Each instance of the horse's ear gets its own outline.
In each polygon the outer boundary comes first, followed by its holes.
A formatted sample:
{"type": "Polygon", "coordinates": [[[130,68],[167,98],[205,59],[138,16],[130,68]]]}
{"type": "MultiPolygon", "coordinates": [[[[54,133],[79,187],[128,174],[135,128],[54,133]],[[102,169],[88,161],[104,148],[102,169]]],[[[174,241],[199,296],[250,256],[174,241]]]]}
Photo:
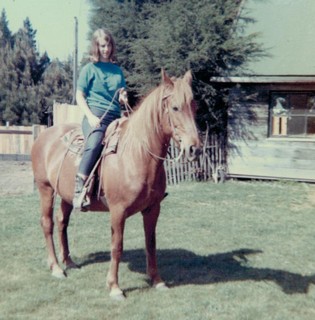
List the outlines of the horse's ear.
{"type": "Polygon", "coordinates": [[[192,84],[192,74],[191,70],[190,70],[186,72],[184,76],[184,80],[190,85],[192,84]]]}
{"type": "Polygon", "coordinates": [[[163,84],[173,86],[173,82],[172,81],[168,76],[163,68],[161,70],[161,74],[162,82],[163,84]]]}

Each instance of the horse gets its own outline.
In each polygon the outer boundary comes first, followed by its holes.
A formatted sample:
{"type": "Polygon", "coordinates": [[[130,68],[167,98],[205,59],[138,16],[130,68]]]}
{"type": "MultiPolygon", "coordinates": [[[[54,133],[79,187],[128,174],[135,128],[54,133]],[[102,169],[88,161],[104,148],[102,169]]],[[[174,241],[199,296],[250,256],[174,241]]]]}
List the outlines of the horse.
{"type": "MultiPolygon", "coordinates": [[[[122,127],[116,151],[102,158],[98,169],[99,181],[99,188],[107,201],[101,201],[100,197],[92,196],[91,201],[90,211],[109,211],[111,228],[111,259],[106,281],[110,297],[119,300],[124,300],[125,296],[118,283],[118,272],[119,264],[123,250],[123,241],[125,222],[127,218],[138,212],[142,212],[145,236],[146,258],[146,271],[153,287],[159,289],[167,289],[168,287],[159,275],[156,256],[156,227],[160,211],[160,204],[164,197],[166,188],[166,177],[163,163],[167,155],[170,139],[174,140],[186,158],[191,161],[197,157],[200,149],[200,140],[194,119],[195,113],[195,104],[193,100],[191,71],[187,71],[183,77],[170,78],[163,69],[160,84],[144,97],[122,127]]],[[[68,152],[66,144],[61,140],[64,135],[80,125],[76,124],[61,124],[51,127],[42,132],[34,142],[31,153],[32,167],[40,198],[41,216],[41,225],[45,238],[48,255],[48,265],[54,277],[65,278],[66,274],[59,264],[56,255],[53,237],[54,222],[53,217],[54,199],[57,194],[60,198],[60,207],[56,216],[60,254],[58,259],[65,265],[65,270],[78,267],[71,258],[68,244],[67,229],[71,213],[73,209],[72,203],[74,191],[74,184],[77,167],[76,156],[68,152]]]]}

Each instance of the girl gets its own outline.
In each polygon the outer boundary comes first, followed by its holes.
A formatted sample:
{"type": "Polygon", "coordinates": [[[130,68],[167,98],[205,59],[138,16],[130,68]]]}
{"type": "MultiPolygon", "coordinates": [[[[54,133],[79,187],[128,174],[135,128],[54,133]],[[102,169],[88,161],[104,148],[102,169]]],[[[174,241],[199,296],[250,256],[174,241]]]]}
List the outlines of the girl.
{"type": "Polygon", "coordinates": [[[103,29],[99,29],[94,32],[91,43],[90,58],[91,62],[84,66],[81,71],[78,79],[76,97],[77,103],[84,113],[84,117],[82,123],[82,129],[86,140],[81,162],[80,163],[76,177],[73,204],[74,208],[82,208],[88,204],[81,194],[86,180],[93,168],[103,149],[102,141],[108,126],[111,122],[120,117],[121,113],[120,104],[128,103],[125,78],[120,67],[114,64],[116,49],[114,40],[109,31],[103,29]]]}

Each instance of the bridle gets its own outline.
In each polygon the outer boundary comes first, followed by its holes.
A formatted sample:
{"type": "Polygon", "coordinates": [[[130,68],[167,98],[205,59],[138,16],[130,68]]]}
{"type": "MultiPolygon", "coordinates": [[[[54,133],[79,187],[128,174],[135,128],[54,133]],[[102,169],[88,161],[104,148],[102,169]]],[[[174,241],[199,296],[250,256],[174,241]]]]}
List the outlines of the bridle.
{"type": "MultiPolygon", "coordinates": [[[[172,163],[174,162],[178,162],[181,157],[182,157],[184,150],[181,145],[180,147],[180,152],[178,156],[174,159],[167,158],[165,157],[161,157],[155,154],[147,148],[145,148],[148,154],[150,154],[153,158],[164,161],[168,161],[172,163]]],[[[175,126],[169,110],[168,111],[168,121],[172,131],[174,135],[180,137],[178,133],[177,132],[177,127],[175,126]]],[[[125,101],[124,104],[126,110],[129,117],[134,111],[131,107],[128,102],[125,101]]],[[[167,94],[162,97],[162,103],[166,101],[172,94],[170,93],[171,94],[167,94]]],[[[119,88],[115,93],[112,99],[111,104],[112,104],[116,96],[119,91],[119,88]]],[[[102,120],[106,115],[108,111],[106,111],[102,116],[100,119],[100,123],[102,120]]]]}
{"type": "MultiPolygon", "coordinates": [[[[182,156],[184,151],[184,149],[180,144],[180,152],[178,156],[175,159],[171,159],[167,157],[161,157],[151,152],[147,147],[146,150],[150,155],[156,159],[173,163],[174,162],[178,162],[182,156]]],[[[168,110],[168,121],[172,131],[174,135],[180,137],[178,133],[177,132],[177,128],[174,124],[173,120],[170,114],[170,110],[168,110]]],[[[168,98],[173,95],[171,94],[167,94],[169,95],[164,95],[162,98],[162,103],[168,98]]],[[[179,141],[181,140],[179,139],[178,139],[179,141]]],[[[168,109],[170,108],[169,106],[168,109]]]]}

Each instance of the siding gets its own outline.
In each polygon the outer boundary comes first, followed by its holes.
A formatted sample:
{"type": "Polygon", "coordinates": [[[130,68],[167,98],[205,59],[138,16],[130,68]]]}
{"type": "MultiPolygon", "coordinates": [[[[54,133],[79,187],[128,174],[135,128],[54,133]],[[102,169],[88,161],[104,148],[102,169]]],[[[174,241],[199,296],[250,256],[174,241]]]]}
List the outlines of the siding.
{"type": "MultiPolygon", "coordinates": [[[[229,113],[228,130],[228,153],[227,162],[228,176],[233,177],[257,178],[272,179],[292,179],[302,181],[315,181],[315,138],[268,137],[269,123],[269,98],[271,90],[277,90],[277,86],[269,86],[251,85],[251,91],[255,91],[262,94],[263,99],[252,103],[241,103],[239,106],[239,115],[233,111],[229,113]]],[[[295,91],[303,90],[303,86],[296,86],[295,91]]],[[[280,89],[284,89],[282,84],[280,89]]]]}

